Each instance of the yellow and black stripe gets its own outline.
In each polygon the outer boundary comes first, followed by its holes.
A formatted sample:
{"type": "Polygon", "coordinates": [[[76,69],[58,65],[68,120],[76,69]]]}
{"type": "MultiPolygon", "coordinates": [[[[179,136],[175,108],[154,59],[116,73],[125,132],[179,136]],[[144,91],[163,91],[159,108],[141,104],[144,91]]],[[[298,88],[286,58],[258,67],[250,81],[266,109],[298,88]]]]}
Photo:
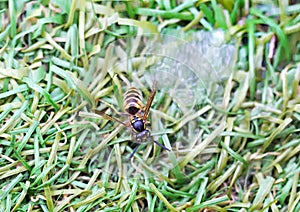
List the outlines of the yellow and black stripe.
{"type": "Polygon", "coordinates": [[[138,113],[142,108],[142,95],[140,91],[136,88],[135,87],[131,87],[125,94],[124,97],[123,102],[124,100],[124,108],[125,112],[129,113],[130,115],[134,115],[138,113]]]}

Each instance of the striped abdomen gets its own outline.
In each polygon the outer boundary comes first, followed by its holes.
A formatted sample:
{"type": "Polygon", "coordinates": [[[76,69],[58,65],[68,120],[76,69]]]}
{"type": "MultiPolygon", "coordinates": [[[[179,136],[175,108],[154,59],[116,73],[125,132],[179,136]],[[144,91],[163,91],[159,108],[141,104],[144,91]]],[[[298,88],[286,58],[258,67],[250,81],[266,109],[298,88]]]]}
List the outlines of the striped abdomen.
{"type": "Polygon", "coordinates": [[[124,97],[123,102],[124,100],[124,110],[131,115],[134,115],[139,112],[142,108],[142,95],[140,91],[136,88],[135,87],[131,87],[125,94],[124,97]]]}

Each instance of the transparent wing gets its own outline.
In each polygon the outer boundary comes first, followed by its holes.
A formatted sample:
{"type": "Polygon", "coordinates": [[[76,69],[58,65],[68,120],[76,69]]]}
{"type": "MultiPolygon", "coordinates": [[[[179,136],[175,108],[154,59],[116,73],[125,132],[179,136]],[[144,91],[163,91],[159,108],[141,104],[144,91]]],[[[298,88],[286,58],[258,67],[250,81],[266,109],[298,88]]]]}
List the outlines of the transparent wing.
{"type": "Polygon", "coordinates": [[[192,108],[203,98],[209,98],[213,103],[217,104],[223,93],[222,81],[227,78],[232,71],[234,65],[236,48],[233,45],[221,43],[223,33],[217,32],[215,36],[210,35],[213,33],[202,32],[181,38],[177,36],[164,35],[161,42],[155,41],[150,43],[149,48],[145,54],[149,61],[155,61],[149,68],[149,73],[146,73],[146,77],[150,84],[154,80],[158,81],[158,89],[163,90],[171,96],[184,113],[192,108]],[[212,39],[211,37],[217,37],[212,39]],[[219,41],[216,41],[218,37],[219,41]]]}
{"type": "Polygon", "coordinates": [[[218,31],[210,32],[200,31],[189,35],[184,35],[174,32],[168,34],[164,34],[159,37],[157,35],[147,34],[142,36],[130,37],[123,41],[114,41],[105,48],[105,53],[104,58],[98,59],[97,65],[92,66],[90,71],[95,73],[89,74],[92,83],[89,86],[92,94],[97,98],[101,98],[104,93],[102,88],[107,88],[107,83],[111,80],[113,85],[118,88],[114,90],[115,95],[111,103],[122,110],[122,94],[131,86],[135,86],[143,91],[145,105],[155,79],[157,82],[157,89],[168,94],[183,112],[187,112],[203,99],[208,97],[214,104],[218,102],[224,91],[222,82],[232,73],[236,58],[236,45],[226,43],[225,35],[223,31],[218,31]]]}

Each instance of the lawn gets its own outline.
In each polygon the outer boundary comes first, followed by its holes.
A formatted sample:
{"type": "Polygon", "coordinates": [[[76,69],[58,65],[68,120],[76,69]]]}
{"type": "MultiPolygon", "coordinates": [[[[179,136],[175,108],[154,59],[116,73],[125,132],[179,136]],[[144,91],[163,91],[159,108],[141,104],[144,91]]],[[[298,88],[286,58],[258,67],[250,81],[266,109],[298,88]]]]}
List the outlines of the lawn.
{"type": "Polygon", "coordinates": [[[295,1],[250,1],[244,0],[212,1],[129,1],[49,0],[32,1],[1,0],[0,8],[0,211],[219,211],[300,211],[300,135],[299,131],[300,121],[300,4],[295,1]],[[141,100],[132,94],[127,102],[123,97],[133,85],[140,94],[141,100]],[[125,112],[130,101],[139,111],[134,114],[125,112]],[[136,121],[143,122],[143,128],[140,135],[133,126],[136,121]],[[152,134],[146,136],[147,129],[152,134]]]}

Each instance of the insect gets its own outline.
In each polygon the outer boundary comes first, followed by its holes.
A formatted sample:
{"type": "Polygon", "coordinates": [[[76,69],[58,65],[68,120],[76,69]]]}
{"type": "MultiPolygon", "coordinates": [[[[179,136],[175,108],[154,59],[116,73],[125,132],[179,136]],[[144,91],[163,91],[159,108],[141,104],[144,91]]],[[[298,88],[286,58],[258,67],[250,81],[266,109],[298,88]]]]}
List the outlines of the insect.
{"type": "Polygon", "coordinates": [[[154,97],[156,93],[156,88],[157,82],[155,81],[153,82],[152,91],[144,108],[142,102],[142,96],[140,91],[136,87],[132,87],[128,89],[124,96],[124,109],[126,113],[129,117],[129,123],[124,122],[101,111],[94,110],[95,113],[103,117],[108,120],[115,121],[127,127],[131,127],[132,136],[131,140],[138,144],[128,158],[132,158],[134,154],[137,150],[140,145],[148,141],[152,141],[153,142],[165,150],[169,151],[171,150],[154,140],[149,129],[148,130],[146,126],[147,120],[149,113],[154,97]]]}

